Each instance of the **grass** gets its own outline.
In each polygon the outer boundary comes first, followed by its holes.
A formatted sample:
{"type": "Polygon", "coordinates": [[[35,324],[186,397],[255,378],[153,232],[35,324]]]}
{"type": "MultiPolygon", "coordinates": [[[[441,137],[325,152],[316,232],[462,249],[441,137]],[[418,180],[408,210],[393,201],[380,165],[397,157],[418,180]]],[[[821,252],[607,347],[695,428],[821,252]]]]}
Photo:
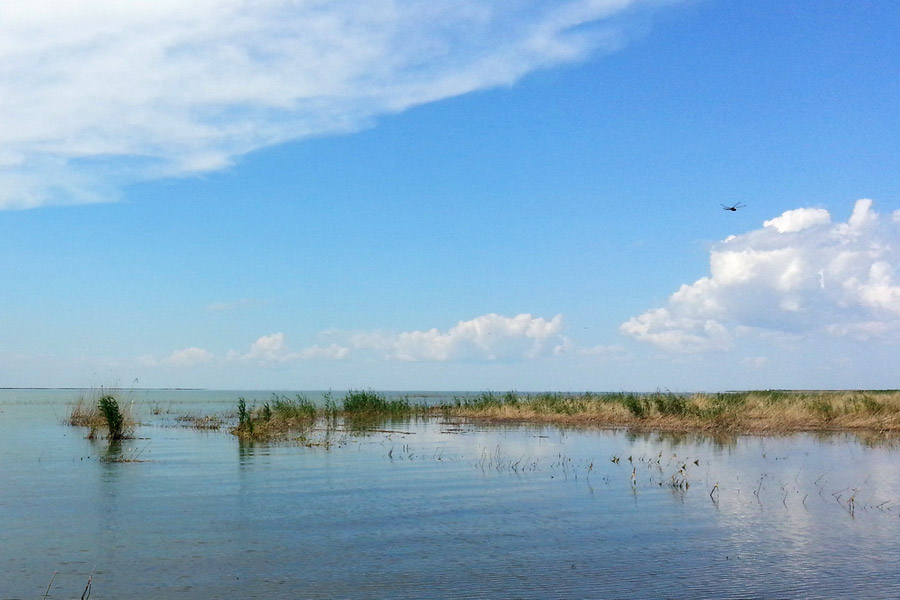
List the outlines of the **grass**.
{"type": "Polygon", "coordinates": [[[292,398],[276,394],[266,402],[249,406],[245,398],[239,398],[237,405],[237,425],[230,431],[241,438],[248,440],[266,440],[293,436],[302,442],[310,440],[309,433],[320,424],[326,431],[334,431],[339,425],[357,431],[372,427],[387,420],[409,417],[426,409],[411,404],[407,398],[391,398],[370,390],[350,390],[339,404],[330,392],[325,395],[324,406],[320,408],[302,394],[292,398]]]}
{"type": "Polygon", "coordinates": [[[243,397],[239,398],[237,408],[238,424],[231,430],[234,434],[242,438],[251,439],[266,439],[285,435],[292,432],[305,431],[314,425],[318,415],[317,407],[307,398],[300,393],[293,398],[273,393],[271,399],[259,406],[248,407],[246,401],[243,397]]]}
{"type": "Polygon", "coordinates": [[[389,399],[383,395],[373,391],[351,391],[343,399],[342,408],[344,416],[355,417],[407,416],[415,412],[407,398],[397,398],[389,399]]]}
{"type": "Polygon", "coordinates": [[[319,408],[303,396],[292,398],[275,395],[266,403],[249,406],[244,398],[238,400],[237,424],[231,432],[250,441],[272,439],[293,435],[302,442],[316,428],[333,430],[342,426],[345,430],[364,431],[386,421],[415,418],[445,418],[494,423],[534,423],[631,429],[641,431],[737,433],[783,433],[799,431],[849,431],[880,434],[900,433],[900,391],[790,391],[774,390],[741,392],[680,394],[664,390],[649,394],[625,393],[547,393],[487,392],[456,397],[450,402],[436,406],[412,405],[407,397],[392,398],[371,390],[350,391],[339,402],[329,393],[319,408]]]}
{"type": "Polygon", "coordinates": [[[900,433],[900,391],[775,391],[680,394],[667,391],[648,394],[620,393],[596,394],[537,394],[519,395],[512,392],[501,395],[487,393],[460,399],[441,407],[442,415],[496,422],[531,422],[681,431],[721,431],[750,433],[841,430],[886,433],[900,433]]]}
{"type": "Polygon", "coordinates": [[[105,430],[107,439],[111,441],[119,441],[130,437],[136,424],[131,416],[129,408],[120,404],[118,391],[104,388],[99,390],[93,391],[86,397],[82,395],[75,404],[66,422],[71,425],[89,428],[88,438],[93,439],[99,431],[105,430]]]}
{"type": "Polygon", "coordinates": [[[114,441],[118,441],[126,438],[126,420],[119,407],[118,401],[113,394],[105,394],[98,400],[98,408],[106,423],[107,429],[107,439],[114,441]]]}

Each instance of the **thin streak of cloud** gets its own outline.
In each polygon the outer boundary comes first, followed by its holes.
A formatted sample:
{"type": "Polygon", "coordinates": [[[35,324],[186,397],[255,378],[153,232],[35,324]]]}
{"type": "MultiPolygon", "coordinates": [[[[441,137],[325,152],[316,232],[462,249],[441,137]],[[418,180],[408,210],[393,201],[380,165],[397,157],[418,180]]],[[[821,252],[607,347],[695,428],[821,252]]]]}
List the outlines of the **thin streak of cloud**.
{"type": "Polygon", "coordinates": [[[369,2],[298,3],[287,0],[250,0],[176,2],[169,0],[66,2],[39,0],[0,3],[0,112],[5,118],[0,133],[0,209],[114,200],[123,185],[138,180],[203,173],[227,167],[243,154],[262,147],[312,136],[355,131],[370,126],[378,116],[477,90],[511,84],[535,70],[581,60],[598,51],[612,51],[622,45],[627,33],[615,16],[660,3],[650,0],[539,0],[488,4],[472,0],[373,0],[369,2]]]}

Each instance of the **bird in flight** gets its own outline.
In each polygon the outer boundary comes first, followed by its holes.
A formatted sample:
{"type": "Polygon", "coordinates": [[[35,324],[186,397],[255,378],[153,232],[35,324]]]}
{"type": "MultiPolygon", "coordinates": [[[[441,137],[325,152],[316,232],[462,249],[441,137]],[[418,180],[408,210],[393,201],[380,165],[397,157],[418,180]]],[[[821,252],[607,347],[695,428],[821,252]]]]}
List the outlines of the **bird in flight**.
{"type": "Polygon", "coordinates": [[[728,211],[735,212],[739,209],[744,208],[746,205],[743,204],[738,202],[739,203],[734,204],[730,206],[727,206],[723,204],[721,205],[723,209],[724,210],[728,211]]]}

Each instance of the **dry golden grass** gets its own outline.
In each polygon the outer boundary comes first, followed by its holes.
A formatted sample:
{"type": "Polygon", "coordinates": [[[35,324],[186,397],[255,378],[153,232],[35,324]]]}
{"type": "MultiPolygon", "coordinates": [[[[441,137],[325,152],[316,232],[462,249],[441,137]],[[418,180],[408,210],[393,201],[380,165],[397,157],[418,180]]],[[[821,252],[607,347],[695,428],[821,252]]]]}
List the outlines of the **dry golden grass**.
{"type": "Polygon", "coordinates": [[[122,432],[130,434],[137,424],[132,415],[130,405],[116,400],[115,393],[102,388],[98,391],[94,391],[86,396],[82,395],[73,406],[69,416],[65,421],[69,425],[89,428],[88,438],[94,438],[98,432],[109,428],[107,418],[100,409],[99,403],[101,398],[106,397],[115,399],[122,418],[122,432]]]}
{"type": "Polygon", "coordinates": [[[556,394],[518,395],[510,393],[500,396],[486,394],[435,409],[443,415],[494,422],[526,422],[607,427],[622,427],[671,431],[717,431],[735,433],[773,433],[803,431],[848,431],[881,433],[900,433],[900,391],[755,391],[712,394],[679,395],[666,392],[645,395],[631,394],[588,394],[576,395],[556,394]]]}

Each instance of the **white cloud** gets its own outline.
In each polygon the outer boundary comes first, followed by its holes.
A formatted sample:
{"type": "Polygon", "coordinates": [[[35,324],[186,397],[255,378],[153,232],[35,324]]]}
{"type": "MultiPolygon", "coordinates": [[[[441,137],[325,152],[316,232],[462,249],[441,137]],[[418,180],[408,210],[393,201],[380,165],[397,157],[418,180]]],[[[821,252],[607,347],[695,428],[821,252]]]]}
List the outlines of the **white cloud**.
{"type": "Polygon", "coordinates": [[[376,117],[431,101],[514,82],[534,70],[583,59],[597,50],[611,51],[621,45],[624,31],[614,17],[638,6],[658,4],[651,0],[530,0],[508,3],[486,3],[475,0],[371,0],[367,2],[298,2],[291,0],[149,0],[76,2],[72,0],[36,0],[0,4],[0,208],[25,208],[51,203],[80,203],[112,200],[122,184],[141,179],[191,174],[224,168],[241,155],[264,146],[315,135],[354,131],[370,125],[376,117]]]}
{"type": "Polygon", "coordinates": [[[260,337],[251,345],[249,351],[245,356],[246,359],[264,362],[275,362],[280,360],[286,355],[286,339],[284,333],[276,333],[269,335],[260,337]]]}
{"type": "Polygon", "coordinates": [[[350,349],[346,347],[335,344],[327,346],[314,345],[304,349],[299,352],[289,355],[291,359],[303,360],[322,359],[328,359],[341,360],[348,357],[350,353],[350,349]]]}
{"type": "Polygon", "coordinates": [[[195,347],[188,348],[174,351],[171,355],[162,361],[163,363],[178,367],[189,367],[201,364],[212,362],[214,358],[213,354],[207,350],[195,347]]]}
{"type": "Polygon", "coordinates": [[[804,208],[787,211],[780,216],[764,222],[764,227],[771,227],[780,233],[797,232],[811,227],[830,223],[830,215],[827,210],[822,209],[804,208]]]}
{"type": "Polygon", "coordinates": [[[325,346],[314,345],[295,352],[289,349],[285,333],[279,332],[260,337],[252,343],[247,353],[240,353],[233,350],[227,354],[226,360],[233,361],[255,362],[261,364],[273,364],[322,359],[329,359],[340,360],[346,358],[350,353],[350,348],[336,344],[325,346]]]}
{"type": "Polygon", "coordinates": [[[358,348],[377,350],[387,358],[405,361],[444,361],[530,359],[565,345],[565,339],[560,335],[563,325],[562,314],[548,320],[523,313],[512,318],[492,313],[461,322],[445,331],[435,329],[403,332],[398,334],[371,332],[358,333],[351,337],[351,344],[358,348]]]}
{"type": "MultiPolygon", "coordinates": [[[[527,314],[508,317],[492,313],[459,323],[445,331],[434,329],[391,334],[375,331],[346,334],[335,330],[323,332],[322,336],[333,339],[346,338],[343,343],[336,341],[326,345],[315,344],[296,351],[290,348],[285,333],[278,332],[262,336],[252,342],[245,353],[230,349],[223,358],[225,363],[251,363],[261,365],[271,365],[317,360],[340,361],[348,358],[355,352],[372,354],[381,359],[404,361],[486,361],[533,359],[546,354],[561,354],[571,347],[570,341],[560,334],[564,324],[561,314],[549,320],[527,314]]],[[[168,358],[158,361],[152,357],[140,358],[141,364],[148,366],[166,364],[184,367],[213,362],[223,362],[210,352],[196,347],[173,352],[168,358]]]]}
{"type": "Polygon", "coordinates": [[[724,350],[734,347],[735,337],[780,335],[787,336],[814,334],[900,341],[900,282],[895,274],[895,266],[900,264],[899,223],[897,218],[883,219],[872,209],[872,200],[863,199],[856,202],[851,216],[846,223],[831,224],[831,214],[821,209],[797,209],[765,222],[762,229],[727,238],[711,250],[710,275],[683,286],[670,297],[665,307],[653,309],[622,324],[621,332],[670,352],[696,352],[724,350]]]}

